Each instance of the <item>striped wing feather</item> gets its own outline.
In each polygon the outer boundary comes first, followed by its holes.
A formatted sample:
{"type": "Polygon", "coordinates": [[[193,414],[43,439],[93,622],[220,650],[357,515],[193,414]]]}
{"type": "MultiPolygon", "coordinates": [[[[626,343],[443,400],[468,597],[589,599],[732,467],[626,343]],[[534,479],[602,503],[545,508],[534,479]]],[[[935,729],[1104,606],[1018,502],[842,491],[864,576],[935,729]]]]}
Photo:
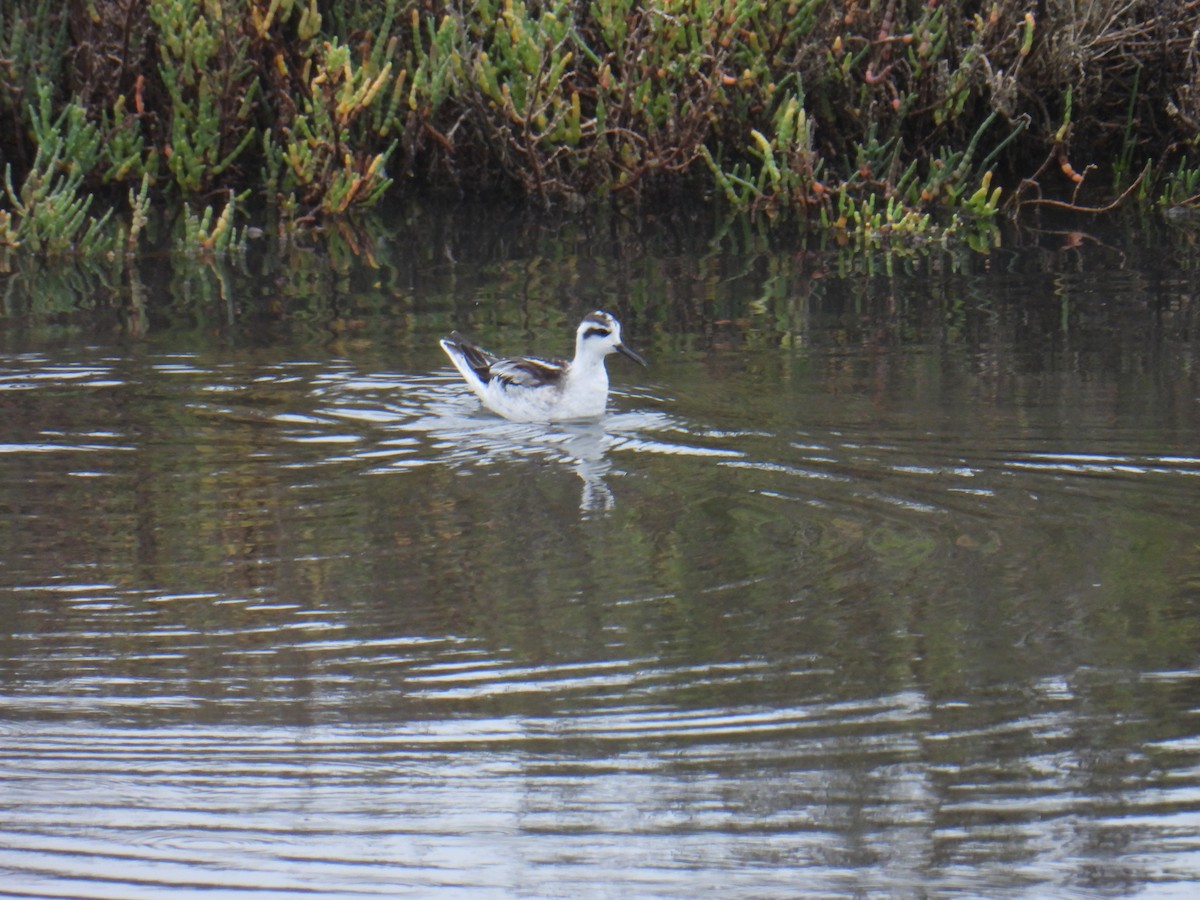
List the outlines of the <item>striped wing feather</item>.
{"type": "Polygon", "coordinates": [[[490,366],[491,376],[499,379],[507,385],[526,387],[537,387],[560,384],[565,372],[565,363],[554,360],[544,360],[532,358],[513,358],[496,360],[490,366]]]}
{"type": "Polygon", "coordinates": [[[444,340],[458,351],[465,362],[484,383],[497,379],[507,386],[536,387],[559,384],[564,376],[566,364],[558,360],[545,360],[533,358],[500,358],[467,339],[460,332],[454,331],[444,340]]]}

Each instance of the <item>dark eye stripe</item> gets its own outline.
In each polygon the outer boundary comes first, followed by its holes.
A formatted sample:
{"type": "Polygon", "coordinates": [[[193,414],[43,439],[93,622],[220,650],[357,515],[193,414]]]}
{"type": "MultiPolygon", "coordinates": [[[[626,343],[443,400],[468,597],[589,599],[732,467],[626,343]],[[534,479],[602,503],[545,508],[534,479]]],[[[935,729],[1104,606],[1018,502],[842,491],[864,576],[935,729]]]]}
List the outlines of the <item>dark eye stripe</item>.
{"type": "Polygon", "coordinates": [[[584,337],[588,338],[596,336],[603,337],[607,337],[611,332],[607,329],[596,327],[589,327],[584,333],[584,337]]]}

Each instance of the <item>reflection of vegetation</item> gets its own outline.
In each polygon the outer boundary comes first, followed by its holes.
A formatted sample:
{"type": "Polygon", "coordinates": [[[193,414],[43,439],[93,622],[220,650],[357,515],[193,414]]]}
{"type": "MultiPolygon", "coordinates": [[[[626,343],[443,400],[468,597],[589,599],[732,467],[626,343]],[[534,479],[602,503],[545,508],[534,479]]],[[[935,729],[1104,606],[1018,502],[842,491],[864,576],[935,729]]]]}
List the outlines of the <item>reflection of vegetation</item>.
{"type": "Polygon", "coordinates": [[[961,249],[864,252],[859,246],[795,246],[764,225],[740,217],[716,222],[693,208],[632,220],[616,215],[530,216],[509,208],[468,206],[460,209],[406,206],[328,228],[320,250],[297,242],[259,241],[245,254],[223,259],[147,258],[132,264],[118,257],[57,267],[28,260],[0,279],[8,311],[40,318],[96,308],[125,309],[128,284],[146,284],[148,327],[180,329],[187,320],[168,311],[190,309],[191,322],[204,328],[279,327],[314,341],[372,339],[373,328],[392,328],[389,340],[411,340],[411,327],[393,328],[393,317],[406,317],[424,295],[450,296],[455,319],[443,318],[435,328],[500,329],[499,347],[528,350],[530,332],[545,331],[539,342],[557,348],[563,326],[586,308],[613,307],[649,340],[681,347],[770,349],[836,342],[851,346],[927,339],[933,328],[945,350],[1002,375],[1015,355],[1097,351],[1123,346],[1124,316],[1135,330],[1144,311],[1132,306],[1102,307],[1089,301],[1115,267],[1170,334],[1183,335],[1199,313],[1188,297],[1162,294],[1164,284],[1135,274],[1151,267],[1195,265],[1189,234],[1165,229],[1156,248],[1168,254],[1170,262],[1140,258],[1142,244],[1117,250],[1095,239],[1066,251],[1017,248],[1012,271],[995,274],[986,295],[973,286],[976,273],[993,267],[961,249]],[[1053,293],[1030,297],[1023,279],[1059,272],[1053,293]],[[925,296],[895,288],[914,278],[923,280],[925,296]]]}

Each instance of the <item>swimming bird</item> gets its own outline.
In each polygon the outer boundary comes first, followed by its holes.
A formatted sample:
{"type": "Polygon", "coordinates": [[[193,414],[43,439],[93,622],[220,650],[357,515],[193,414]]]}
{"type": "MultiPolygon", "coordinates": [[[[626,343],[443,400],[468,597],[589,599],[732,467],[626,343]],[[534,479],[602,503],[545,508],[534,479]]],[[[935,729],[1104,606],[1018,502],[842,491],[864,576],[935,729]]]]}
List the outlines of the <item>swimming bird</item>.
{"type": "Polygon", "coordinates": [[[469,386],[488,409],[510,420],[524,422],[547,422],[599,417],[605,412],[609,385],[604,358],[613,351],[619,352],[644,366],[649,364],[644,358],[621,342],[621,324],[609,313],[597,310],[587,315],[577,328],[574,358],[570,361],[529,357],[499,358],[471,342],[456,331],[441,340],[440,344],[469,386]]]}

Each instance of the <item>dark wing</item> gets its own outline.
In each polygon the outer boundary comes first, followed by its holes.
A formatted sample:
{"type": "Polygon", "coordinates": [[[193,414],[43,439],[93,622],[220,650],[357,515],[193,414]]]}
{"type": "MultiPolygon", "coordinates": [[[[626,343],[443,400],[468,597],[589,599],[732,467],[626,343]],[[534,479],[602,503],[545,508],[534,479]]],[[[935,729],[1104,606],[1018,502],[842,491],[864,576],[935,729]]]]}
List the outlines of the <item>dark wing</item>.
{"type": "Polygon", "coordinates": [[[538,387],[559,384],[565,375],[566,363],[562,361],[521,357],[517,358],[499,358],[466,338],[460,333],[455,331],[443,339],[443,343],[455,349],[462,359],[485,384],[496,377],[506,386],[538,387]]]}
{"type": "Polygon", "coordinates": [[[537,387],[558,385],[562,382],[567,366],[563,361],[520,357],[494,360],[489,368],[491,376],[500,379],[506,386],[537,387]]]}

